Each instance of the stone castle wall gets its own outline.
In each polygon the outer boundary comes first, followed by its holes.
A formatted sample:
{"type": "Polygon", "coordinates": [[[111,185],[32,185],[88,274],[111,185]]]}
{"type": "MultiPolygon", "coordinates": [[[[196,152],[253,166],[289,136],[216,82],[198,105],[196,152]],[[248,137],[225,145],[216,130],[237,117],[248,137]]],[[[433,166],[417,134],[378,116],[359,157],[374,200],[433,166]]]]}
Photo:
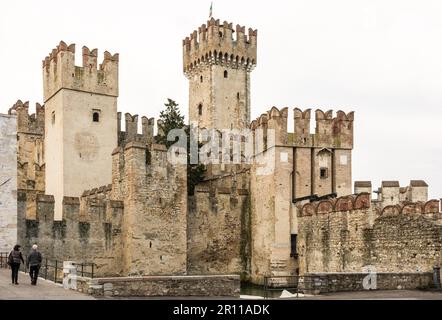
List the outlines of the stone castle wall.
{"type": "Polygon", "coordinates": [[[29,114],[29,102],[22,103],[19,99],[15,105],[9,109],[9,114],[16,115],[17,119],[17,124],[16,126],[18,146],[17,161],[17,181],[18,189],[25,190],[34,191],[38,193],[45,193],[45,172],[44,137],[45,123],[44,125],[45,111],[44,106],[36,104],[36,114],[29,114]]]}
{"type": "Polygon", "coordinates": [[[249,196],[249,170],[212,178],[196,186],[195,195],[189,199],[188,219],[188,274],[241,274],[246,279],[250,271],[250,244],[251,240],[249,196]]]}
{"type": "Polygon", "coordinates": [[[0,201],[0,252],[9,252],[17,242],[17,147],[17,139],[16,135],[17,125],[17,119],[15,115],[6,115],[0,114],[0,201]]]}
{"type": "Polygon", "coordinates": [[[54,205],[55,201],[53,196],[39,195],[33,200],[34,204],[30,211],[28,207],[31,202],[27,198],[27,191],[19,191],[18,204],[19,223],[18,228],[19,241],[25,254],[29,253],[32,245],[36,243],[45,258],[52,260],[65,261],[73,260],[79,263],[95,262],[95,275],[100,276],[116,276],[122,271],[121,262],[122,243],[121,238],[121,223],[123,215],[123,202],[107,200],[103,191],[96,190],[81,198],[71,198],[65,197],[63,201],[63,216],[61,221],[54,221],[54,205]],[[31,210],[35,210],[31,217],[26,217],[31,210]]]}
{"type": "Polygon", "coordinates": [[[96,264],[96,272],[98,276],[171,275],[182,275],[186,273],[186,253],[187,201],[186,166],[169,164],[166,146],[151,144],[152,135],[137,134],[135,117],[129,116],[132,125],[127,126],[127,132],[119,131],[120,146],[114,150],[112,157],[112,184],[84,192],[80,197],[63,197],[61,219],[55,219],[55,197],[27,190],[20,190],[18,203],[19,209],[19,234],[26,254],[34,243],[37,243],[46,257],[63,261],[92,262],[96,264]]]}
{"type": "Polygon", "coordinates": [[[414,203],[407,202],[394,206],[388,206],[381,210],[377,209],[371,205],[369,193],[360,195],[344,197],[333,201],[325,201],[303,205],[298,212],[299,228],[298,241],[299,265],[301,274],[311,273],[364,272],[364,268],[370,266],[378,272],[398,273],[405,272],[432,272],[434,266],[441,263],[442,237],[442,216],[438,201],[434,201],[414,203]]]}

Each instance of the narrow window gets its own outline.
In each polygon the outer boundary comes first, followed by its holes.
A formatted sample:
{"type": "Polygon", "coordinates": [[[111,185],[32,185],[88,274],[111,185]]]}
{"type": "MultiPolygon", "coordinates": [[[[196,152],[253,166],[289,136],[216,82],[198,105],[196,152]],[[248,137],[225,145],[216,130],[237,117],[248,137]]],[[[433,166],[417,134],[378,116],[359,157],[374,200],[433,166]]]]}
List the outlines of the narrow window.
{"type": "Polygon", "coordinates": [[[226,69],[224,72],[224,78],[228,78],[228,72],[226,69]]]}
{"type": "Polygon", "coordinates": [[[296,258],[298,256],[297,251],[297,234],[291,234],[291,257],[295,257],[296,258]]]}
{"type": "Polygon", "coordinates": [[[220,30],[219,34],[220,38],[223,38],[223,34],[220,30]]]}
{"type": "Polygon", "coordinates": [[[321,168],[320,171],[320,178],[323,179],[327,179],[328,177],[328,168],[321,168]]]}
{"type": "Polygon", "coordinates": [[[238,91],[237,96],[237,100],[240,100],[240,93],[238,91]]]}
{"type": "Polygon", "coordinates": [[[200,82],[203,83],[203,76],[201,74],[200,78],[200,82]]]}
{"type": "Polygon", "coordinates": [[[93,122],[99,122],[99,118],[100,116],[98,112],[94,112],[93,115],[93,122]]]}
{"type": "Polygon", "coordinates": [[[199,116],[202,116],[203,112],[203,108],[202,104],[199,104],[198,108],[198,112],[199,116]]]}
{"type": "Polygon", "coordinates": [[[51,115],[52,126],[53,125],[55,124],[55,111],[53,111],[51,115]]]}

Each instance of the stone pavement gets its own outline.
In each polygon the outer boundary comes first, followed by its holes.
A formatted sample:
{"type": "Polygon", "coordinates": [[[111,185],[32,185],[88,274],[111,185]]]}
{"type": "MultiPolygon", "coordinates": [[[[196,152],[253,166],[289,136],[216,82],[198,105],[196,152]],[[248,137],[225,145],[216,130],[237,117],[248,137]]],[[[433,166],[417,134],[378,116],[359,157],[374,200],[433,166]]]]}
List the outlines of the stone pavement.
{"type": "Polygon", "coordinates": [[[39,278],[37,286],[31,286],[30,281],[29,274],[19,273],[19,285],[11,285],[11,274],[9,269],[0,269],[0,300],[94,300],[93,297],[70,290],[66,290],[59,284],[53,284],[55,283],[39,278]]]}

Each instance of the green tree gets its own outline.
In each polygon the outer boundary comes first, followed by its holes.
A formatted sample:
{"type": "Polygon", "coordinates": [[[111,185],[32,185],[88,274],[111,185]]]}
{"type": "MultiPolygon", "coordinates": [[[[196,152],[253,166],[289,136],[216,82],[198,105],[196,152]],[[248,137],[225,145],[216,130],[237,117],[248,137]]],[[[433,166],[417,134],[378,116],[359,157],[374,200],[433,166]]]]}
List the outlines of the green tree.
{"type": "Polygon", "coordinates": [[[167,141],[167,136],[169,132],[174,129],[180,129],[185,128],[184,117],[180,112],[178,104],[172,99],[168,98],[165,104],[166,110],[161,111],[159,119],[162,123],[159,128],[163,133],[163,135],[157,135],[157,142],[166,145],[168,149],[172,145],[176,143],[176,141],[167,141]]]}
{"type": "Polygon", "coordinates": [[[168,148],[177,142],[178,138],[174,141],[167,141],[167,137],[169,132],[174,129],[185,129],[187,140],[187,173],[188,195],[194,195],[195,186],[203,180],[206,169],[204,165],[200,164],[190,164],[190,132],[189,127],[184,124],[184,116],[180,113],[179,105],[173,100],[169,98],[165,104],[166,110],[161,111],[159,119],[161,123],[159,130],[163,134],[159,134],[156,138],[156,142],[163,144],[168,148]]]}

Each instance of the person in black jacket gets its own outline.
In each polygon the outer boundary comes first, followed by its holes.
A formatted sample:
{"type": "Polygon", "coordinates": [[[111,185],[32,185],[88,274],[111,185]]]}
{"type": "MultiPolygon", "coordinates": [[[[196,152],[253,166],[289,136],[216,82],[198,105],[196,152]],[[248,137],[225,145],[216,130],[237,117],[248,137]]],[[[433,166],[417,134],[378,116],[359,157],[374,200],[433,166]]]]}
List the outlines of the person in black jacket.
{"type": "Polygon", "coordinates": [[[42,257],[41,253],[37,250],[39,248],[38,247],[35,243],[32,247],[31,253],[29,255],[27,261],[27,266],[30,266],[31,285],[36,285],[37,283],[38,276],[42,261],[42,257]]]}
{"type": "Polygon", "coordinates": [[[12,284],[18,285],[18,274],[21,263],[24,263],[24,260],[22,254],[20,250],[21,246],[19,245],[15,245],[14,248],[9,255],[8,260],[9,265],[11,266],[12,274],[11,276],[12,280],[12,284]]]}

